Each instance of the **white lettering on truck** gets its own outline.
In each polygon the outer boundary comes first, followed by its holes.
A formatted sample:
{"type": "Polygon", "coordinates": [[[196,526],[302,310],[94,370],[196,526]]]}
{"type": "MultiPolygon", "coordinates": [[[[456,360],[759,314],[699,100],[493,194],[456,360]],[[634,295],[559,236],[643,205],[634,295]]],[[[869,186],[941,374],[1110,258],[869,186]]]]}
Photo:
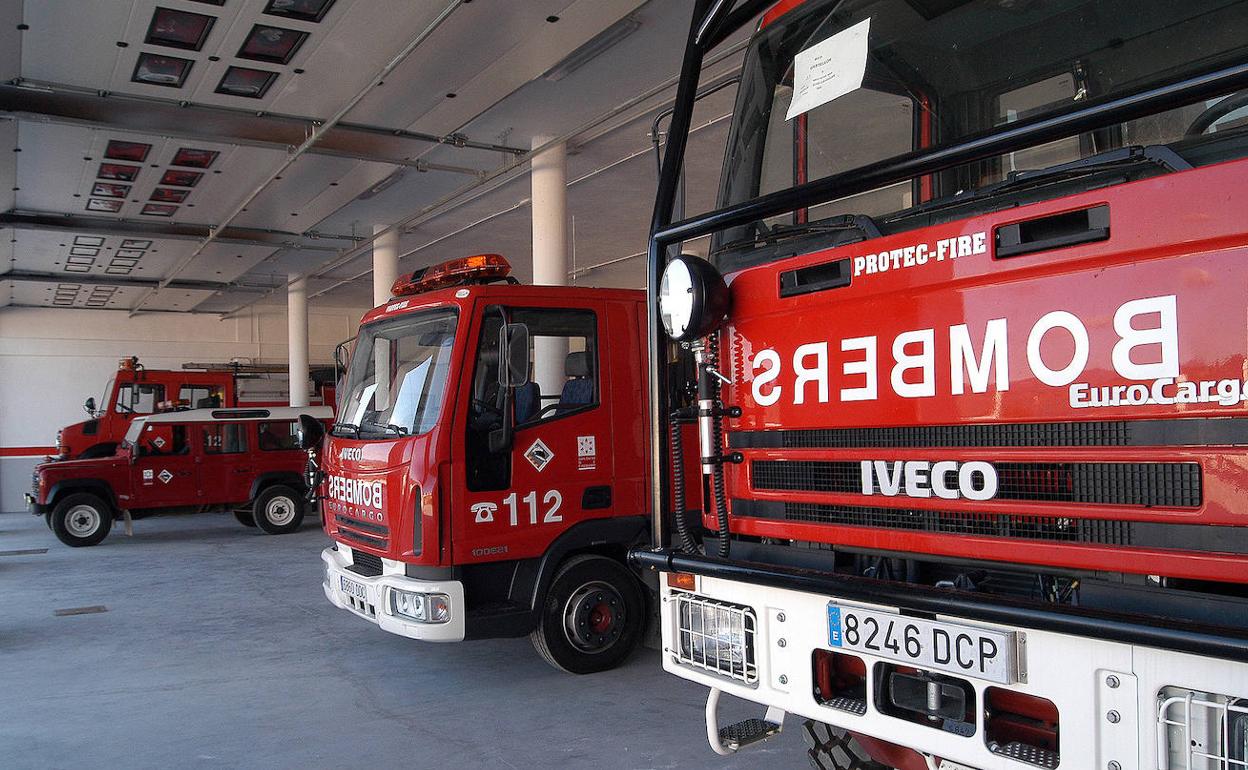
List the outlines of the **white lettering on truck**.
{"type": "Polygon", "coordinates": [[[925,265],[931,262],[941,262],[967,256],[986,254],[988,250],[986,230],[970,234],[937,240],[932,244],[922,243],[854,257],[852,261],[855,276],[881,273],[925,265]]]}
{"type": "Polygon", "coordinates": [[[330,474],[327,478],[327,495],[330,499],[350,505],[378,510],[383,509],[383,481],[370,481],[362,479],[353,479],[330,474]]]}
{"type": "Polygon", "coordinates": [[[861,465],[862,494],[866,495],[903,496],[918,498],[936,497],[951,500],[962,498],[978,501],[989,500],[997,496],[998,478],[995,468],[986,461],[971,461],[963,463],[952,461],[904,461],[862,460],[861,465]],[[948,482],[950,474],[956,474],[956,485],[950,486],[948,482]]]}
{"type": "MultiPolygon", "coordinates": [[[[791,404],[828,403],[836,391],[841,402],[874,401],[879,397],[881,368],[888,367],[887,386],[897,397],[914,399],[934,397],[947,381],[938,381],[936,366],[936,341],[938,333],[949,341],[948,393],[961,396],[969,387],[974,394],[1009,391],[1012,374],[1009,364],[1009,319],[993,318],[978,331],[965,324],[952,325],[942,332],[932,328],[901,331],[890,341],[881,341],[875,336],[799,343],[788,362],[793,374],[791,387],[783,379],[785,359],[773,347],[760,350],[752,357],[752,397],[759,406],[772,406],[786,397],[791,404]],[[838,347],[843,355],[839,382],[832,381],[830,348],[838,347]],[[891,356],[891,362],[879,361],[881,348],[891,356]]],[[[1068,387],[1071,407],[1156,403],[1238,403],[1248,399],[1248,386],[1238,380],[1201,383],[1199,388],[1179,380],[1177,303],[1175,294],[1129,300],[1115,310],[1112,323],[1117,339],[1110,352],[1113,369],[1121,377],[1137,384],[1099,388],[1076,382],[1086,369],[1091,351],[1090,337],[1083,321],[1070,311],[1056,310],[1043,314],[1026,333],[1026,363],[1035,380],[1052,387],[1068,387]],[[1045,340],[1062,341],[1046,349],[1045,340]]]]}

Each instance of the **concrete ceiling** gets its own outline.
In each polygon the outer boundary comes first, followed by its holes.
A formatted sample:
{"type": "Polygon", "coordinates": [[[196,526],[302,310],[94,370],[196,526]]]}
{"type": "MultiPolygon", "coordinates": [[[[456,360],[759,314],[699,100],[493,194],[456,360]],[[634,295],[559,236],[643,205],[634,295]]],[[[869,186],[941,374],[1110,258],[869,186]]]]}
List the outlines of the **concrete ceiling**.
{"type": "MultiPolygon", "coordinates": [[[[308,274],[315,303],[357,307],[371,304],[370,245],[374,225],[402,223],[401,270],[471,253],[503,252],[524,280],[531,275],[527,153],[537,137],[569,136],[569,207],[575,263],[570,279],[582,285],[637,286],[644,282],[642,260],[656,176],[649,135],[654,116],[670,102],[692,1],[669,0],[332,0],[320,21],[268,14],[290,0],[76,0],[72,2],[24,1],[0,6],[0,304],[233,314],[257,303],[282,303],[289,275],[308,274]],[[271,82],[258,97],[221,93],[229,68],[261,70],[271,82]],[[248,37],[265,45],[300,40],[287,61],[246,59],[248,37]],[[173,85],[134,82],[142,71],[154,71],[173,85]],[[163,37],[183,33],[192,48],[171,47],[163,37]],[[110,148],[130,157],[109,159],[110,148]]],[[[735,89],[727,88],[700,104],[687,177],[690,210],[711,207],[735,89]]],[[[725,43],[723,59],[709,73],[729,73],[739,65],[740,38],[725,43]]]]}

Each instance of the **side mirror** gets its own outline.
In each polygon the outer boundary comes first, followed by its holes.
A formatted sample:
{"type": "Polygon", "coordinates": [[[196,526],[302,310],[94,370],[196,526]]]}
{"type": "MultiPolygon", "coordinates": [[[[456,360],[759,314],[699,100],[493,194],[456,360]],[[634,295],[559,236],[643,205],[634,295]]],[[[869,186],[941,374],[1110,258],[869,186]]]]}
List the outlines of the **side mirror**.
{"type": "Polygon", "coordinates": [[[94,397],[88,397],[84,404],[84,408],[88,414],[94,415],[96,408],[96,403],[94,397]]]}
{"type": "Polygon", "coordinates": [[[301,414],[299,418],[299,424],[296,435],[296,445],[298,449],[304,450],[315,449],[319,446],[325,434],[324,426],[320,421],[306,414],[301,414]]]}
{"type": "Polygon", "coordinates": [[[500,352],[499,383],[502,387],[513,388],[520,387],[528,382],[530,377],[529,342],[529,331],[525,324],[505,324],[500,330],[499,348],[500,352]]]}

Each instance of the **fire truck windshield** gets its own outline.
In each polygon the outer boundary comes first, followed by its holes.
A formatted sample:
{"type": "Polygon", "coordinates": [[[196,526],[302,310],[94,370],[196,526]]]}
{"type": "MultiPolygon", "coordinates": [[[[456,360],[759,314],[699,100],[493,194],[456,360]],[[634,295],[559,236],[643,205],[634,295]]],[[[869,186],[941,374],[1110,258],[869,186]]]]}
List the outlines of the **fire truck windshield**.
{"type": "MultiPolygon", "coordinates": [[[[725,163],[719,205],[729,206],[818,179],[890,161],[912,151],[938,147],[998,131],[1014,123],[1058,115],[1092,103],[1240,63],[1247,59],[1248,3],[1229,0],[923,0],[809,0],[762,27],[746,56],[725,163]]],[[[711,255],[725,272],[792,253],[795,237],[808,236],[833,245],[976,213],[961,206],[974,197],[982,210],[1008,205],[1000,199],[1020,192],[1012,182],[1021,175],[1136,147],[1153,161],[1160,152],[1178,163],[1113,164],[1114,181],[1095,174],[1062,175],[1067,185],[1052,195],[1070,195],[1073,175],[1085,189],[1233,158],[1248,153],[1248,102],[1243,93],[1220,97],[858,194],[714,234],[711,255]],[[819,227],[820,222],[854,222],[856,227],[819,227]]]]}
{"type": "Polygon", "coordinates": [[[444,401],[457,322],[457,311],[438,309],[379,321],[362,327],[346,376],[346,396],[334,431],[336,435],[376,439],[425,433],[436,424],[444,401]]]}

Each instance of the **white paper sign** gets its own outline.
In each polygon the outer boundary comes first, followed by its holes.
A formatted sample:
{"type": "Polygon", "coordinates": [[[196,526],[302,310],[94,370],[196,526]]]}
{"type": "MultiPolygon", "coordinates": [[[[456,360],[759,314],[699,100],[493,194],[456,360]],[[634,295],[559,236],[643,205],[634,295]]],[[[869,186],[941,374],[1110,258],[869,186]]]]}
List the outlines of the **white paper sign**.
{"type": "Polygon", "coordinates": [[[860,88],[865,74],[870,22],[868,18],[797,54],[794,61],[794,94],[786,116],[789,120],[860,88]]]}

